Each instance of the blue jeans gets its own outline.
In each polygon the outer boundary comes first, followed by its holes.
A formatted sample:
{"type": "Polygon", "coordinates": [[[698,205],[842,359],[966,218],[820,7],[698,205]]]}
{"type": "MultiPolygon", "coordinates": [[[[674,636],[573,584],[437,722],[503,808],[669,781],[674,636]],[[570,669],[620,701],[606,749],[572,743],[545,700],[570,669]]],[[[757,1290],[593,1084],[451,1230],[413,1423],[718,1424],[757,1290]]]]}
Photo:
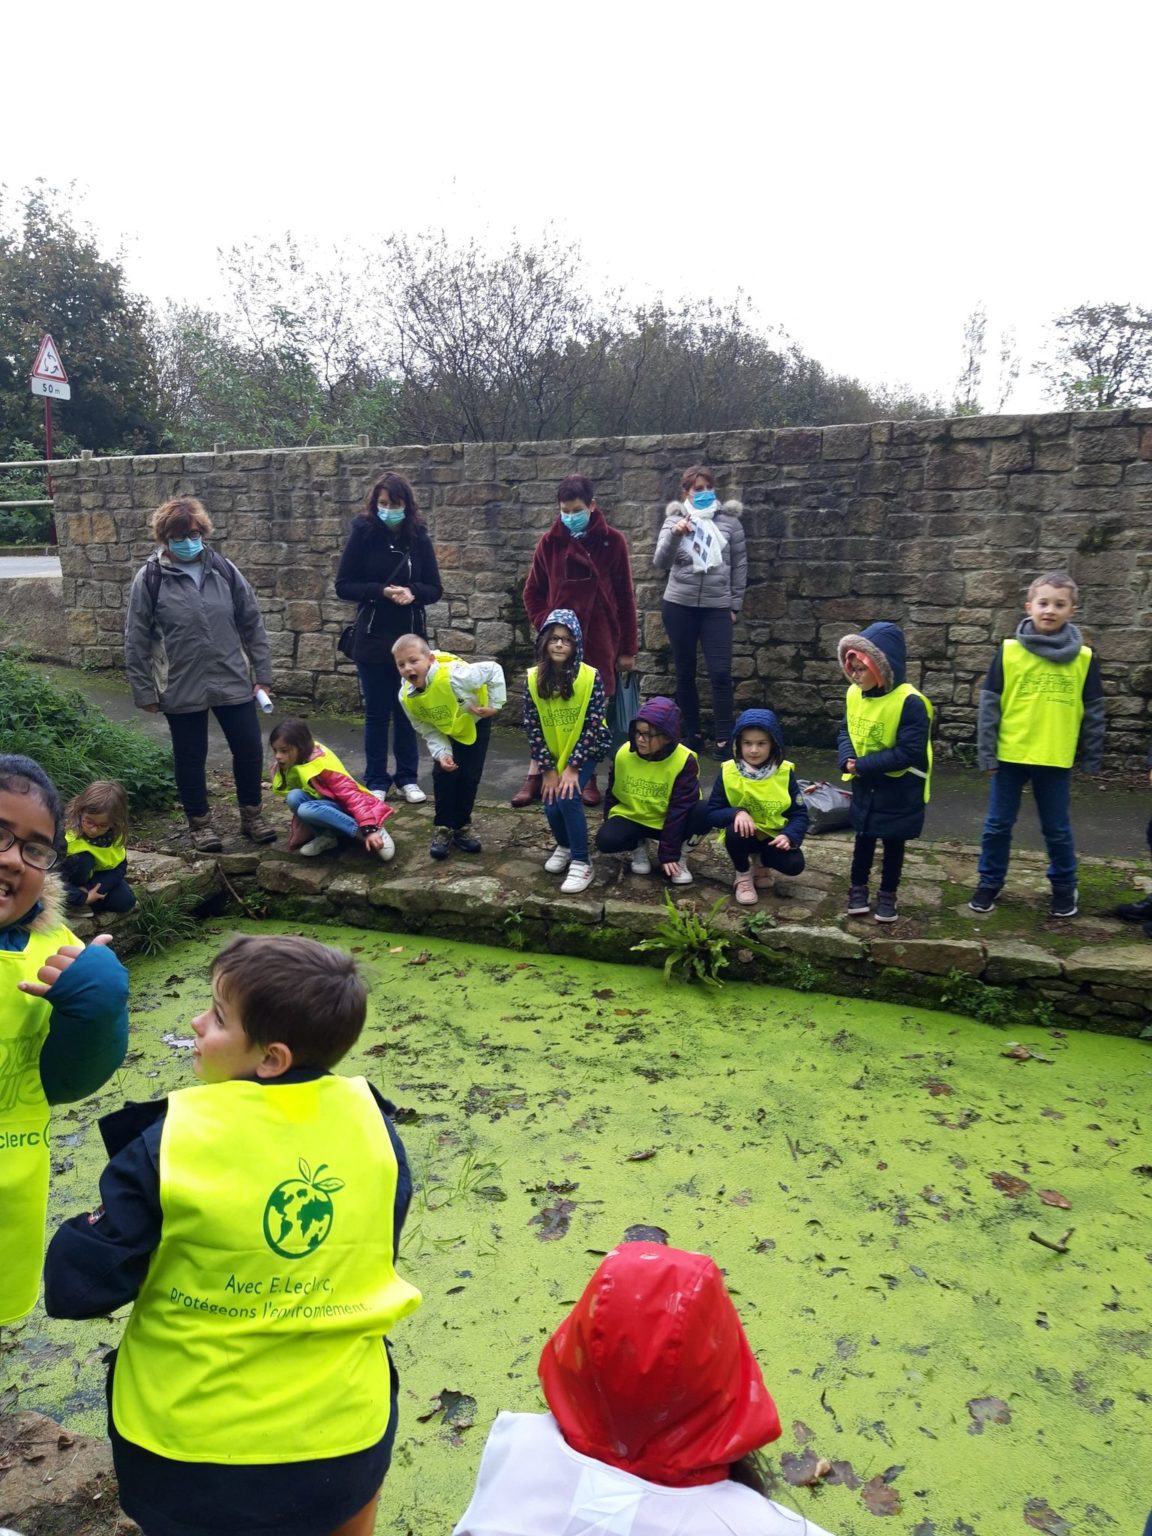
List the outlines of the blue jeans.
{"type": "Polygon", "coordinates": [[[330,800],[311,796],[301,789],[295,789],[288,792],[286,799],[287,805],[300,820],[319,831],[333,832],[349,838],[359,838],[358,824],[334,802],[330,800]]]}
{"type": "MultiPolygon", "coordinates": [[[[573,861],[588,863],[589,845],[587,819],[582,801],[578,793],[570,798],[559,798],[544,806],[545,815],[557,846],[570,849],[573,861]]],[[[579,790],[583,789],[595,773],[597,764],[587,761],[579,770],[579,790]]]]}
{"type": "Polygon", "coordinates": [[[372,790],[387,790],[393,782],[400,786],[416,783],[418,774],[418,745],[416,732],[399,699],[401,680],[394,663],[390,660],[356,664],[364,701],[365,786],[372,790]],[[391,725],[394,735],[395,773],[388,771],[389,732],[391,725]]]}
{"type": "Polygon", "coordinates": [[[992,778],[987,816],[983,832],[979,868],[979,883],[998,888],[1003,887],[1008,871],[1013,827],[1018,815],[1024,785],[1030,780],[1049,860],[1048,878],[1054,886],[1070,886],[1076,884],[1077,866],[1070,816],[1071,769],[1000,762],[992,778]]]}

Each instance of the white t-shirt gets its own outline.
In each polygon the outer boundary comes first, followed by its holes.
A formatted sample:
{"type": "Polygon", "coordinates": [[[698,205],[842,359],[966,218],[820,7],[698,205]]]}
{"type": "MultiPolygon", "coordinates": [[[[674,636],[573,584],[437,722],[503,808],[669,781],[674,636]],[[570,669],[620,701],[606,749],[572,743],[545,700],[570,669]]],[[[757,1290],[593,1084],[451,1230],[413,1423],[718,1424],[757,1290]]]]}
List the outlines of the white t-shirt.
{"type": "Polygon", "coordinates": [[[452,1536],[829,1536],[828,1532],[795,1513],[730,1480],[686,1489],[654,1484],[576,1452],[567,1444],[551,1414],[499,1413],[485,1447],[472,1500],[452,1536]]]}

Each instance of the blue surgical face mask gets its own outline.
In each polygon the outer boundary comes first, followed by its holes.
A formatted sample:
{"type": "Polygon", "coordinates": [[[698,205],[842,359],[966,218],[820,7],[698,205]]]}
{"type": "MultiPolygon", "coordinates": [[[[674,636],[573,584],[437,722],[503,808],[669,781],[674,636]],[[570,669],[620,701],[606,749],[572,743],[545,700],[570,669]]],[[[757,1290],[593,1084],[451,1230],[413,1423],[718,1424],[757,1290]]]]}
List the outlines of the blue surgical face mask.
{"type": "Polygon", "coordinates": [[[169,551],[178,561],[189,562],[195,560],[203,551],[203,539],[198,536],[194,538],[173,539],[168,542],[169,551]]]}
{"type": "Polygon", "coordinates": [[[378,506],[377,511],[377,516],[382,523],[391,528],[398,527],[405,519],[405,508],[396,509],[378,506]]]}
{"type": "Polygon", "coordinates": [[[576,535],[585,532],[590,520],[590,513],[587,509],[572,513],[561,512],[561,521],[570,534],[576,535]]]}
{"type": "Polygon", "coordinates": [[[710,490],[694,491],[691,498],[692,506],[697,510],[704,511],[716,505],[717,499],[714,491],[710,490]]]}

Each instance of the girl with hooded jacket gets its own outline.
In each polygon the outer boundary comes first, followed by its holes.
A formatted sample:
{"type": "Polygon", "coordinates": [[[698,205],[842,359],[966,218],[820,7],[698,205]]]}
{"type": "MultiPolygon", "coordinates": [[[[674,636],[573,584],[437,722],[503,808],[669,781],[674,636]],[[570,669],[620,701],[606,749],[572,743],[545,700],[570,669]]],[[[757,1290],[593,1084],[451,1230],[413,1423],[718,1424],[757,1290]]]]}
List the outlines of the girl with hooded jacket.
{"type": "Polygon", "coordinates": [[[881,622],[839,640],[838,660],[849,681],[844,719],[838,737],[839,762],[843,777],[852,784],[851,822],[856,834],[846,911],[849,916],[864,916],[870,909],[868,884],[878,840],[884,844],[881,875],[874,914],[878,922],[897,921],[897,889],[903,866],[906,842],[921,835],[929,795],[932,754],[930,736],[933,707],[926,697],[906,681],[906,646],[902,631],[896,624],[881,622]]]}
{"type": "Polygon", "coordinates": [[[549,613],[536,639],[536,665],[528,671],[524,693],[523,720],[533,761],[541,775],[544,810],[556,844],[543,867],[551,874],[566,873],[561,894],[579,894],[592,882],[587,822],[581,795],[612,742],[606,722],[606,695],[598,670],[584,662],[582,627],[575,613],[562,607],[549,613]]]}
{"type": "Polygon", "coordinates": [[[734,893],[737,904],[754,905],[758,900],[751,860],[756,855],[762,867],[791,877],[802,873],[806,863],[800,848],[810,820],[792,761],[785,760],[782,729],[772,710],[755,708],[744,711],[736,721],[732,741],[732,756],[716,777],[709,802],[699,810],[701,829],[720,828],[725,849],[735,868],[734,893]]]}
{"type": "Polygon", "coordinates": [[[612,761],[607,792],[604,801],[604,820],[595,837],[598,850],[607,854],[631,853],[631,873],[644,876],[653,872],[647,844],[654,837],[658,839],[657,860],[664,875],[676,886],[694,883],[682,848],[691,834],[700,799],[698,755],[682,744],[680,711],[672,700],[658,696],[646,701],[630,726],[628,740],[618,749],[612,761]]]}
{"type": "Polygon", "coordinates": [[[625,1530],[632,1536],[829,1536],[822,1529],[765,1497],[753,1453],[781,1436],[780,1419],[716,1264],[709,1257],[646,1242],[626,1242],[607,1255],[574,1308],[543,1349],[538,1371],[549,1414],[500,1412],[490,1432],[469,1506],[453,1536],[520,1536],[527,1532],[581,1531],[582,1536],[605,1536],[625,1530]]]}
{"type": "Polygon", "coordinates": [[[672,650],[676,677],[675,697],[682,713],[686,743],[695,750],[701,750],[700,709],[696,676],[698,648],[702,649],[712,694],[714,735],[718,757],[727,756],[733,710],[732,652],[734,627],[747,587],[747,556],[740,501],[718,502],[713,472],[704,466],[692,466],[681,476],[682,501],[669,503],[653,559],[654,566],[669,573],[660,611],[672,650]]]}

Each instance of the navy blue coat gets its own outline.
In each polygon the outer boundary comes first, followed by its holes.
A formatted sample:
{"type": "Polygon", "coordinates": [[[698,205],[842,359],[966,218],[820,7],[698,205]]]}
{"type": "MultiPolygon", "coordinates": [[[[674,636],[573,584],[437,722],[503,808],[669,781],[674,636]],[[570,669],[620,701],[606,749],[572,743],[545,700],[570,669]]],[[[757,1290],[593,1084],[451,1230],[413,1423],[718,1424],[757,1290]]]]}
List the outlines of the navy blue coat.
{"type": "MultiPolygon", "coordinates": [[[[856,776],[852,781],[851,822],[857,834],[900,840],[916,839],[923,830],[925,781],[915,773],[906,773],[898,778],[887,778],[886,774],[911,767],[927,773],[930,720],[922,699],[912,696],[905,700],[894,746],[856,758],[856,776]]],[[[879,623],[868,627],[861,634],[889,662],[894,688],[906,681],[906,651],[903,633],[895,624],[879,623]]],[[[841,771],[856,754],[849,737],[846,714],[838,734],[838,752],[841,771]]],[[[876,697],[890,690],[882,688],[868,691],[866,697],[876,697]]]]}

